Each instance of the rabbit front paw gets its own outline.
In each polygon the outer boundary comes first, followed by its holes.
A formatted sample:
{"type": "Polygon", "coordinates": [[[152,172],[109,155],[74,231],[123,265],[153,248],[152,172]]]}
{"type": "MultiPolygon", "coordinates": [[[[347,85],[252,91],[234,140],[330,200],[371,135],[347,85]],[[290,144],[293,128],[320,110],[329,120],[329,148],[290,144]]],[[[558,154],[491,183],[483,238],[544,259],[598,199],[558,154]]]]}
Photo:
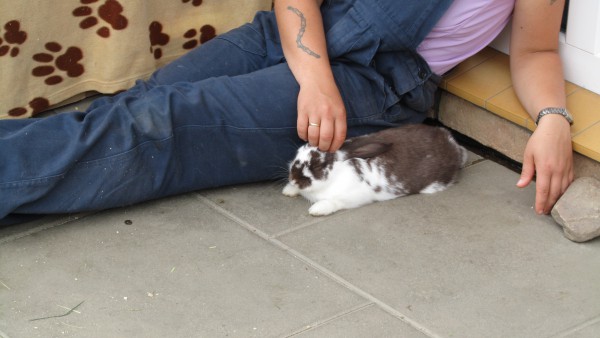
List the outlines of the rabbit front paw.
{"type": "Polygon", "coordinates": [[[309,208],[309,214],[313,216],[324,216],[329,215],[341,209],[342,209],[338,204],[333,201],[329,200],[323,200],[315,203],[309,208]]]}
{"type": "Polygon", "coordinates": [[[282,194],[289,197],[294,197],[298,196],[300,191],[298,187],[295,186],[290,183],[288,183],[283,189],[282,194]]]}

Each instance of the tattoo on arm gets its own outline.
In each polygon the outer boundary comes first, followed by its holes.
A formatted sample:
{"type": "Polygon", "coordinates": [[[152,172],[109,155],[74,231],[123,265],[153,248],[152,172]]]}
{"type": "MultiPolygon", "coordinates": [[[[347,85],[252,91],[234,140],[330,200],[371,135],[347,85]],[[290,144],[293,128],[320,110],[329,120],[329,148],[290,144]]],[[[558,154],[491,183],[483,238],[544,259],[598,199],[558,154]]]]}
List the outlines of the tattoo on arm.
{"type": "Polygon", "coordinates": [[[550,0],[550,5],[554,5],[555,4],[557,0],[550,0]]]}
{"type": "Polygon", "coordinates": [[[305,33],[306,29],[306,20],[303,13],[299,10],[298,9],[288,5],[287,9],[291,11],[299,17],[300,17],[301,23],[300,31],[299,32],[296,39],[297,47],[302,50],[306,53],[316,58],[320,58],[321,56],[313,51],[309,48],[303,44],[302,39],[305,33]]]}

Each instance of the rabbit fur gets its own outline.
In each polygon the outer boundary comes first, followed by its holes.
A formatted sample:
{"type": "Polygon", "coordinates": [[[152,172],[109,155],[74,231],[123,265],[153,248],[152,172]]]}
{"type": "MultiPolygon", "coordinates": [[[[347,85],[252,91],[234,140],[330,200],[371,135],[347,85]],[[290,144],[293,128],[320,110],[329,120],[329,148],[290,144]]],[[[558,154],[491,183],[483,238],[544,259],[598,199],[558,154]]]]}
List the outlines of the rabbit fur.
{"type": "Polygon", "coordinates": [[[443,128],[418,124],[386,129],[375,133],[348,139],[338,151],[331,153],[321,151],[316,147],[307,144],[300,147],[294,159],[289,163],[289,181],[282,191],[284,195],[292,197],[301,195],[313,203],[309,209],[309,213],[314,216],[322,216],[331,214],[339,210],[354,208],[377,201],[383,201],[411,194],[423,193],[428,194],[441,191],[456,182],[459,171],[465,164],[467,159],[467,151],[455,141],[450,132],[443,128]]]}

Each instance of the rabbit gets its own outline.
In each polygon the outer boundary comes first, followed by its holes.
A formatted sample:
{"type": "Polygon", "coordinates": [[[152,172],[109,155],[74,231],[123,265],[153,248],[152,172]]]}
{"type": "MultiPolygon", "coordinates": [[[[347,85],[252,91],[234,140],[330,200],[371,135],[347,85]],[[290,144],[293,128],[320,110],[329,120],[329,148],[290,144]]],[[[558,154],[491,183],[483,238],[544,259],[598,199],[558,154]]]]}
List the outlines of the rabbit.
{"type": "Polygon", "coordinates": [[[441,191],[456,182],[459,170],[464,166],[467,160],[467,151],[457,143],[448,130],[443,128],[419,124],[391,128],[346,140],[338,151],[332,153],[319,151],[317,147],[306,144],[300,147],[295,158],[289,165],[289,181],[282,191],[284,195],[292,197],[301,195],[313,203],[309,209],[309,214],[313,216],[325,216],[342,209],[356,208],[377,201],[384,201],[411,194],[423,193],[428,194],[441,191]]]}

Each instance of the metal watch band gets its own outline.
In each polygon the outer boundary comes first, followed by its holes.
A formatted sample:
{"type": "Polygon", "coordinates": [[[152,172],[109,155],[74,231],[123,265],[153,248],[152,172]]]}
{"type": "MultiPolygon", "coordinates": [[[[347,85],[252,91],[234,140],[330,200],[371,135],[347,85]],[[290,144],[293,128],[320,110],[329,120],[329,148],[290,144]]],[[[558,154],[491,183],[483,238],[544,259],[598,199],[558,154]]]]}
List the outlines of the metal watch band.
{"type": "Polygon", "coordinates": [[[573,124],[573,120],[571,116],[568,112],[566,108],[562,108],[548,107],[550,108],[545,108],[541,110],[535,122],[537,126],[539,122],[542,117],[549,114],[555,114],[562,115],[571,125],[573,124]]]}

